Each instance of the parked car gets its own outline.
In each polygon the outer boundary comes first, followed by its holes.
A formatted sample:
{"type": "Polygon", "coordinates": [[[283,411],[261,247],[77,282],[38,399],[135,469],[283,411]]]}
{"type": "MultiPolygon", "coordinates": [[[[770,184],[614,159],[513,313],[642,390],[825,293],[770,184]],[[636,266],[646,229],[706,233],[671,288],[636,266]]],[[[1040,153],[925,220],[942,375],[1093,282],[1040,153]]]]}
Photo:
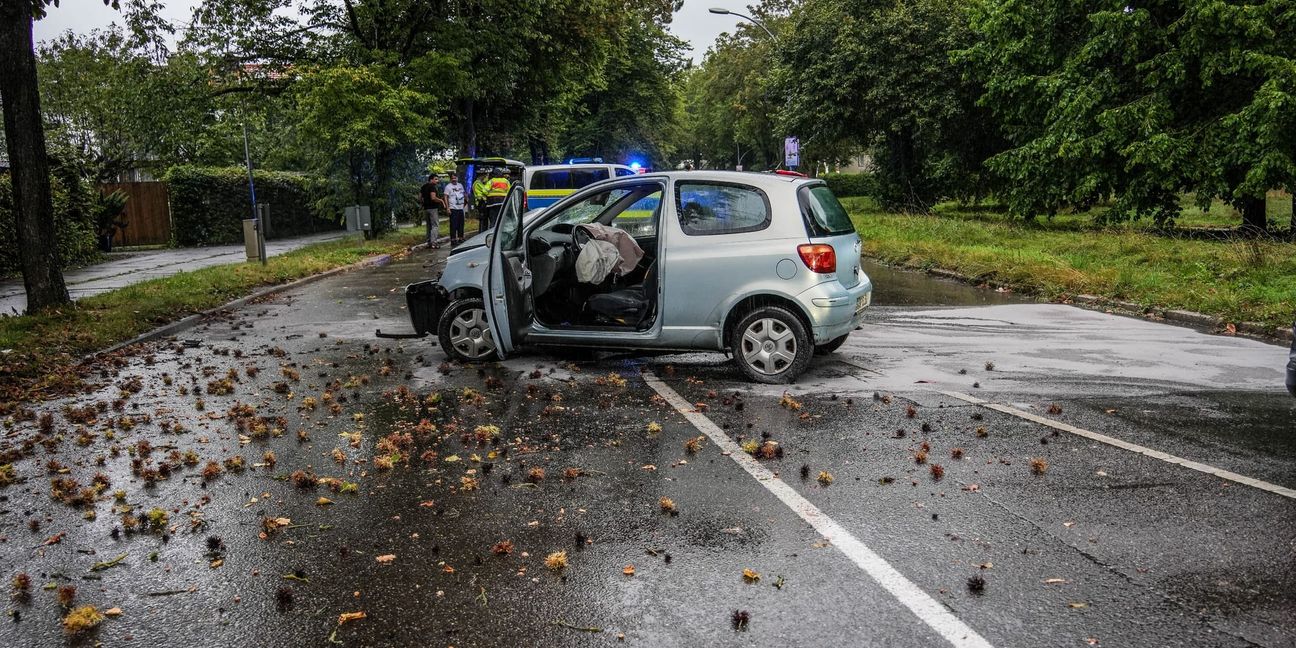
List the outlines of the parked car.
{"type": "Polygon", "coordinates": [[[527,198],[526,204],[530,208],[545,208],[551,206],[581,188],[610,178],[635,175],[635,171],[628,166],[591,160],[563,164],[530,166],[525,168],[522,178],[527,198]]]}
{"type": "Polygon", "coordinates": [[[872,283],[860,267],[861,241],[844,209],[823,181],[767,174],[707,171],[654,173],[613,179],[583,188],[548,209],[523,215],[520,187],[509,194],[493,232],[453,249],[441,277],[407,287],[411,318],[418,334],[435,334],[446,354],[463,362],[505,357],[523,345],[648,350],[709,350],[730,352],[742,373],[756,382],[787,383],[803,373],[816,354],[833,353],[859,324],[872,295],[872,283]],[[591,251],[607,253],[609,240],[617,242],[613,267],[604,277],[589,270],[609,265],[591,251]]]}
{"type": "Polygon", "coordinates": [[[1291,349],[1289,353],[1289,359],[1286,370],[1286,386],[1290,394],[1296,397],[1296,322],[1293,325],[1293,341],[1291,349]]]}

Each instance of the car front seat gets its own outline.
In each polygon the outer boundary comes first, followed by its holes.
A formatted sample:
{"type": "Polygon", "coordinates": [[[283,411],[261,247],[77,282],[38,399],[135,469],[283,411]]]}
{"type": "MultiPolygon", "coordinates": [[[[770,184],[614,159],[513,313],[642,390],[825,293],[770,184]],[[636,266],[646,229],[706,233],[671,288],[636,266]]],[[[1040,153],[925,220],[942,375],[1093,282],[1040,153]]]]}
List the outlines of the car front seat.
{"type": "Polygon", "coordinates": [[[624,325],[640,326],[651,313],[652,300],[656,297],[657,284],[655,259],[648,269],[641,284],[610,292],[591,295],[586,302],[586,308],[602,318],[624,325]]]}

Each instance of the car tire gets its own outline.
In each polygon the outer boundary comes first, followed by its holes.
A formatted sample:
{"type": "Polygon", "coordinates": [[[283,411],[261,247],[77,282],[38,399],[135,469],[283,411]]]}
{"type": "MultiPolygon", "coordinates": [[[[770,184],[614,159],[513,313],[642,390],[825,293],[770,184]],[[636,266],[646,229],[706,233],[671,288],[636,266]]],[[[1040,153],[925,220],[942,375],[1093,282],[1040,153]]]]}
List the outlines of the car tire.
{"type": "Polygon", "coordinates": [[[496,357],[496,350],[491,331],[486,319],[484,301],[479,298],[467,298],[457,300],[448,305],[442,314],[437,327],[439,345],[450,358],[462,362],[481,362],[496,357]]]}
{"type": "Polygon", "coordinates": [[[814,351],[816,355],[827,355],[833,353],[844,344],[849,334],[846,334],[820,345],[816,345],[814,351]]]}
{"type": "Polygon", "coordinates": [[[734,362],[746,377],[753,382],[772,384],[790,383],[808,368],[814,354],[813,340],[801,319],[784,307],[776,306],[764,306],[756,308],[742,316],[735,325],[731,339],[734,362]]]}

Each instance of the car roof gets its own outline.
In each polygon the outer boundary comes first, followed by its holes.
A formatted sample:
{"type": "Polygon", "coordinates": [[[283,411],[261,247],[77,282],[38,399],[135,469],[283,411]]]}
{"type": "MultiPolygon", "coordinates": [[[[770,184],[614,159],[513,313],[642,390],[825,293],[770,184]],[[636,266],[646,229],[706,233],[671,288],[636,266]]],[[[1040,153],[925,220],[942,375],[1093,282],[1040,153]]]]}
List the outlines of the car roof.
{"type": "Polygon", "coordinates": [[[771,188],[789,185],[798,185],[818,181],[813,178],[784,175],[761,172],[715,170],[675,170],[669,171],[646,173],[634,177],[639,178],[668,178],[678,181],[701,181],[734,182],[752,185],[763,188],[771,188]]]}
{"type": "Polygon", "coordinates": [[[460,158],[455,160],[456,164],[461,165],[466,165],[470,164],[477,165],[488,165],[518,167],[525,167],[526,165],[522,162],[515,160],[499,157],[481,157],[479,158],[460,158]]]}
{"type": "Polygon", "coordinates": [[[604,168],[610,166],[624,168],[629,168],[628,166],[614,163],[574,163],[570,164],[560,164],[538,165],[528,166],[526,171],[547,170],[562,170],[586,168],[604,168]]]}

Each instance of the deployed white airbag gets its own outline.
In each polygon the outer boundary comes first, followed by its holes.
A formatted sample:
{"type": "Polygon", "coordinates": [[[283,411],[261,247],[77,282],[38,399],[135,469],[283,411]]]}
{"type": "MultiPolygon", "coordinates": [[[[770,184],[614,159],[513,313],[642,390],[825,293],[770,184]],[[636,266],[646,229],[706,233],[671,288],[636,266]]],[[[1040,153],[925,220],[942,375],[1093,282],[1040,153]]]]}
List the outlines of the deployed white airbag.
{"type": "Polygon", "coordinates": [[[583,283],[598,284],[603,282],[611,271],[621,262],[621,256],[617,246],[607,241],[594,239],[584,245],[576,261],[575,270],[578,281],[583,283]]]}

